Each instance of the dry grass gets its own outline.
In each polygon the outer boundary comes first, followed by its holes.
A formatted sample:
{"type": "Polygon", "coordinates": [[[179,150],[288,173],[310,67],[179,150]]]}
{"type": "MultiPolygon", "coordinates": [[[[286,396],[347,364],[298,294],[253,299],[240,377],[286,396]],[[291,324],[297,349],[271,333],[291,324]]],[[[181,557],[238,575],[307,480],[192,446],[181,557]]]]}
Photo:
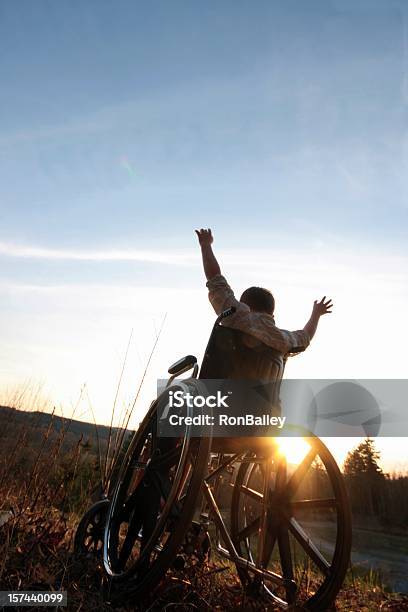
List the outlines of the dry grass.
{"type": "MultiPolygon", "coordinates": [[[[132,601],[131,595],[124,593],[126,605],[118,603],[112,607],[105,600],[103,594],[105,585],[99,561],[92,558],[76,558],[72,551],[72,544],[78,517],[74,515],[67,517],[55,509],[37,507],[34,511],[28,510],[11,520],[1,528],[1,572],[0,584],[1,590],[68,590],[69,610],[90,612],[94,610],[133,610],[144,612],[198,610],[203,612],[229,610],[260,611],[275,609],[259,599],[246,596],[232,567],[222,561],[213,559],[199,567],[188,567],[182,572],[170,572],[148,599],[141,602],[132,601]]],[[[381,588],[359,579],[346,585],[337,601],[337,610],[358,612],[397,611],[408,610],[408,597],[388,594],[381,588]]],[[[16,500],[9,499],[9,504],[16,500]]]]}

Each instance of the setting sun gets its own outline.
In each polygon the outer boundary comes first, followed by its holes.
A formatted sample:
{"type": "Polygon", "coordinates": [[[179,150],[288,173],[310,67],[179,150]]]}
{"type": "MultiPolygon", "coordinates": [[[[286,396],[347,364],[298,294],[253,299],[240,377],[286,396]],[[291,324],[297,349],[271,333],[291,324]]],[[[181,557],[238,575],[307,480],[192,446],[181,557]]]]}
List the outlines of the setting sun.
{"type": "Polygon", "coordinates": [[[282,437],[277,440],[279,453],[285,456],[289,464],[299,464],[303,459],[311,447],[303,438],[299,437],[294,438],[292,437],[282,437]]]}

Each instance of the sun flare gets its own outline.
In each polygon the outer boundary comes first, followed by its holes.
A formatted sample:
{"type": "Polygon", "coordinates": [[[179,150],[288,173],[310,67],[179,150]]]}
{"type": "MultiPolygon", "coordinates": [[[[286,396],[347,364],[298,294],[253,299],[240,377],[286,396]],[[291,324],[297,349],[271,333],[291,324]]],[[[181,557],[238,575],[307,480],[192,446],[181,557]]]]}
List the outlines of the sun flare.
{"type": "Polygon", "coordinates": [[[279,452],[280,454],[285,456],[288,463],[293,464],[299,464],[303,459],[307,453],[310,449],[310,445],[302,437],[282,437],[277,441],[279,452]]]}

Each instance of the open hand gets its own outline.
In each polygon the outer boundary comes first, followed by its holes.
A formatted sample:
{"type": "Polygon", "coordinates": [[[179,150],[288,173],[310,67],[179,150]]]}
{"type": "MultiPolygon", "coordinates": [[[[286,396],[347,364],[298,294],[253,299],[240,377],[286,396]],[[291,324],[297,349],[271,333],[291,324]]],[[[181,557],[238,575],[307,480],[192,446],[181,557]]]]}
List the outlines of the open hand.
{"type": "Polygon", "coordinates": [[[200,246],[204,246],[211,245],[213,242],[213,238],[212,233],[210,228],[206,229],[201,228],[203,229],[197,230],[195,230],[196,234],[197,234],[200,245],[200,246]]]}
{"type": "Polygon", "coordinates": [[[313,311],[313,313],[319,316],[329,313],[333,312],[332,311],[333,304],[331,299],[326,300],[326,296],[325,295],[319,303],[316,299],[314,302],[313,311]]]}

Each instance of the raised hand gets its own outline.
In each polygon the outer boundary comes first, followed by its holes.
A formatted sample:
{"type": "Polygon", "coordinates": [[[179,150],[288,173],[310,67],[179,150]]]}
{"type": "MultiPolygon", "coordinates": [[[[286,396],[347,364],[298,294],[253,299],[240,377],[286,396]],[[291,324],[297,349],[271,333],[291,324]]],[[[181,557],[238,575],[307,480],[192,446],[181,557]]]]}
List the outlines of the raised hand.
{"type": "Polygon", "coordinates": [[[213,237],[210,228],[206,229],[201,228],[200,230],[195,230],[200,244],[204,270],[208,282],[209,281],[216,276],[221,274],[220,267],[214,254],[212,249],[213,237]]]}
{"type": "Polygon", "coordinates": [[[333,304],[331,299],[326,300],[326,296],[324,296],[319,303],[316,299],[314,302],[313,311],[313,313],[319,316],[326,314],[333,312],[332,311],[333,304]]]}
{"type": "Polygon", "coordinates": [[[212,244],[213,242],[213,238],[212,233],[210,228],[206,229],[201,228],[200,230],[195,230],[196,234],[197,234],[200,246],[207,246],[212,244]]]}

